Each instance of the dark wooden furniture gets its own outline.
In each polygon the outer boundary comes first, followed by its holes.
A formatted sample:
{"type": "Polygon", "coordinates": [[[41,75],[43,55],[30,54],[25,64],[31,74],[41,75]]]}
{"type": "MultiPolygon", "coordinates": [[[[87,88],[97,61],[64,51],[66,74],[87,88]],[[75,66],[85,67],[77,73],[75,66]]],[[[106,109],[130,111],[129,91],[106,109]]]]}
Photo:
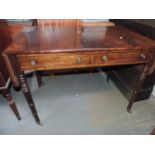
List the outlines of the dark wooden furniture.
{"type": "MultiPolygon", "coordinates": [[[[35,20],[30,19],[32,20],[21,21],[17,20],[19,21],[14,21],[14,23],[11,19],[11,21],[7,21],[7,26],[8,30],[11,35],[12,40],[15,39],[18,34],[26,27],[32,27],[34,25],[35,21],[35,20]]],[[[39,70],[37,73],[37,71],[35,72],[32,70],[27,71],[23,72],[27,75],[29,75],[31,73],[35,73],[37,80],[39,88],[40,87],[44,85],[44,81],[43,83],[39,70]]]]}
{"type": "MultiPolygon", "coordinates": [[[[122,67],[114,68],[110,69],[112,70],[110,74],[110,78],[119,89],[125,97],[126,97],[129,101],[131,96],[135,85],[136,81],[139,77],[141,75],[142,69],[143,66],[139,67],[135,66],[130,66],[126,67],[122,67]]],[[[135,96],[134,102],[140,101],[143,100],[149,99],[150,96],[153,89],[153,86],[155,82],[155,80],[154,71],[152,74],[146,77],[145,77],[144,81],[142,85],[138,91],[135,96]]]]}
{"type": "Polygon", "coordinates": [[[151,74],[153,67],[153,55],[155,52],[155,41],[152,40],[121,26],[109,27],[83,27],[81,32],[77,31],[77,27],[73,26],[61,26],[57,27],[53,26],[48,26],[46,27],[30,27],[23,30],[9,47],[3,52],[3,56],[8,67],[12,82],[17,86],[21,85],[23,92],[34,117],[36,122],[40,125],[40,120],[36,110],[34,102],[27,82],[24,76],[23,71],[28,70],[57,70],[61,69],[82,68],[94,68],[110,66],[115,66],[139,64],[144,64],[140,77],[137,81],[131,96],[127,109],[129,113],[132,105],[137,91],[143,82],[143,81],[147,75],[151,74]]]}
{"type": "Polygon", "coordinates": [[[9,89],[10,81],[9,73],[8,73],[6,65],[3,58],[1,54],[4,49],[12,42],[11,36],[8,29],[6,22],[4,20],[0,20],[0,93],[2,93],[4,97],[6,97],[8,104],[16,116],[19,121],[21,118],[17,109],[15,102],[13,101],[11,93],[9,89]]]}
{"type": "MultiPolygon", "coordinates": [[[[139,77],[141,73],[141,68],[144,66],[133,66],[135,65],[127,67],[120,67],[116,69],[112,67],[112,71],[110,77],[109,77],[115,84],[128,100],[130,100],[135,83],[135,82],[139,77]],[[134,76],[131,76],[132,75],[134,76]]],[[[142,34],[150,38],[155,40],[155,20],[112,20],[115,24],[120,25],[122,25],[132,30],[142,34]]],[[[135,101],[138,101],[147,99],[150,97],[153,87],[153,86],[155,83],[155,69],[154,72],[150,75],[145,78],[143,83],[141,87],[135,96],[135,101]]],[[[155,60],[155,56],[154,55],[154,60],[155,60]]],[[[154,62],[154,67],[155,65],[155,61],[154,62]]]]}
{"type": "MultiPolygon", "coordinates": [[[[88,20],[74,19],[36,19],[34,23],[36,23],[33,25],[40,26],[56,26],[54,27],[63,26],[75,26],[77,27],[77,31],[81,32],[80,31],[82,30],[83,26],[114,26],[114,23],[108,21],[104,22],[106,21],[98,21],[96,20],[92,22],[86,21],[88,20]]],[[[52,70],[50,71],[52,79],[54,79],[54,74],[57,73],[62,73],[71,71],[72,72],[77,72],[77,69],[70,69],[66,70],[52,70]]],[[[42,77],[43,73],[46,73],[42,71],[43,72],[38,71],[37,73],[38,77],[40,80],[41,81],[42,81],[42,77]]],[[[89,70],[89,73],[93,72],[92,71],[91,67],[89,70]]]]}

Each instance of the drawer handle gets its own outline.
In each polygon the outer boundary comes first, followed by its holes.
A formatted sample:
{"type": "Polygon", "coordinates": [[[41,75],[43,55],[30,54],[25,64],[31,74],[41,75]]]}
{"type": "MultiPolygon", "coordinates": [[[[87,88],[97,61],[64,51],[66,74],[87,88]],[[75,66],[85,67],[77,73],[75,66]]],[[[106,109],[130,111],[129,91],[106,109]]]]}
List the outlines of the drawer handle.
{"type": "Polygon", "coordinates": [[[81,64],[82,61],[80,57],[77,57],[76,62],[77,64],[81,64]]]}
{"type": "Polygon", "coordinates": [[[31,60],[30,64],[31,62],[31,65],[35,66],[33,65],[36,65],[36,61],[35,60],[31,60]]]}
{"type": "Polygon", "coordinates": [[[109,60],[107,56],[102,56],[101,60],[102,58],[102,61],[107,62],[109,60]]]}
{"type": "Polygon", "coordinates": [[[146,60],[146,55],[144,54],[140,54],[140,58],[143,60],[146,60]]]}

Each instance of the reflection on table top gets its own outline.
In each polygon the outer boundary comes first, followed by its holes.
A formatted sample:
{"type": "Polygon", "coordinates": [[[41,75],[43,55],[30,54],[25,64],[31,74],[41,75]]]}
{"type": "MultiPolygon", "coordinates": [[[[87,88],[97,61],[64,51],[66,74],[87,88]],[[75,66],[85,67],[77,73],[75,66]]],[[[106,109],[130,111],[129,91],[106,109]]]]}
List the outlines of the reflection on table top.
{"type": "Polygon", "coordinates": [[[74,26],[56,26],[58,27],[50,26],[45,26],[43,27],[28,27],[23,29],[22,31],[13,42],[5,51],[5,53],[11,54],[18,53],[36,53],[40,52],[40,53],[63,52],[83,51],[96,50],[114,50],[135,49],[155,49],[155,41],[152,40],[141,35],[126,28],[121,26],[107,27],[101,27],[97,26],[93,27],[84,27],[78,28],[74,26]]]}

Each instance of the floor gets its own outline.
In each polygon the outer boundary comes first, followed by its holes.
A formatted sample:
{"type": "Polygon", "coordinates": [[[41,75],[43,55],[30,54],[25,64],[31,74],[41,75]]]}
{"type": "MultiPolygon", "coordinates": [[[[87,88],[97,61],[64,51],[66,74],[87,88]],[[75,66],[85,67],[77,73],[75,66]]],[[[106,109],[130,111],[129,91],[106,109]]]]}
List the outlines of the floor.
{"type": "Polygon", "coordinates": [[[149,134],[155,126],[155,98],[153,97],[146,101],[138,102],[133,106],[133,111],[131,115],[126,111],[126,107],[128,102],[115,86],[114,86],[112,82],[108,83],[106,82],[104,73],[96,72],[98,73],[86,74],[77,74],[59,75],[55,76],[55,79],[51,79],[51,77],[44,77],[43,79],[45,83],[44,87],[38,88],[37,83],[34,77],[28,79],[30,86],[39,115],[43,126],[40,126],[36,124],[33,118],[25,100],[21,92],[17,92],[12,89],[12,92],[22,118],[22,121],[17,121],[15,117],[10,110],[4,98],[0,95],[0,134],[33,134],[38,135],[42,134],[77,135],[96,135],[100,134],[105,135],[128,135],[135,134],[133,135],[149,134]]]}

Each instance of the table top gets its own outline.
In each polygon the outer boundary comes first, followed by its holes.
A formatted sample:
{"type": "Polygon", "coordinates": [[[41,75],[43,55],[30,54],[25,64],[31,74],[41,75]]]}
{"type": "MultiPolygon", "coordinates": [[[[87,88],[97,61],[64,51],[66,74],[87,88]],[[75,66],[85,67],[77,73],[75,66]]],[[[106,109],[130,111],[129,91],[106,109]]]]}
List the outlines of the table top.
{"type": "Polygon", "coordinates": [[[107,27],[101,27],[97,26],[93,27],[82,27],[80,30],[76,28],[78,27],[72,26],[56,26],[58,27],[50,26],[38,27],[27,27],[23,29],[21,33],[16,37],[12,43],[4,52],[7,54],[15,54],[38,53],[51,53],[64,52],[93,51],[108,50],[106,51],[114,50],[118,50],[151,49],[155,49],[155,41],[152,40],[142,35],[132,31],[126,28],[121,26],[107,27]]]}

